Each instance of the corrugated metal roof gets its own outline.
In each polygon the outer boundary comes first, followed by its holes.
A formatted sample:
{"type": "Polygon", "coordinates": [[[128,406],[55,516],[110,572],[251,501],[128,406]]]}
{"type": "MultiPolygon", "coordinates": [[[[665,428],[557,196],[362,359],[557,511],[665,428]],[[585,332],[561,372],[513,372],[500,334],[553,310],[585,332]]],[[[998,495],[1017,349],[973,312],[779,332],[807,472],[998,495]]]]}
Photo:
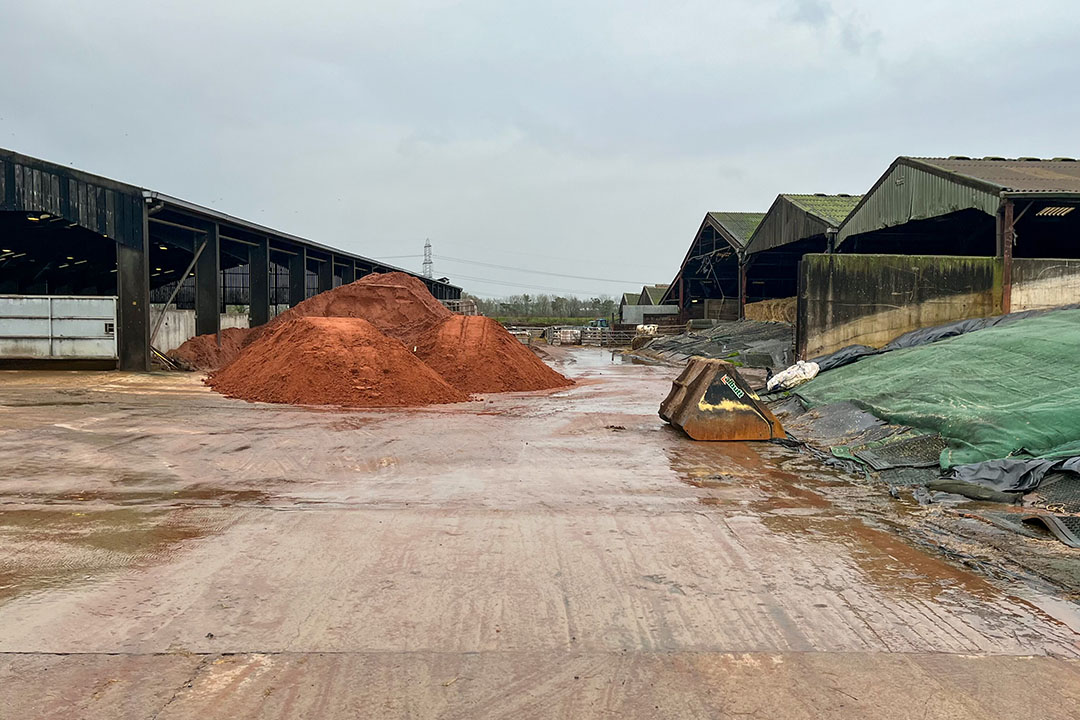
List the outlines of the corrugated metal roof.
{"type": "Polygon", "coordinates": [[[10,190],[18,190],[20,185],[26,185],[27,193],[0,193],[0,210],[48,212],[134,248],[143,241],[141,237],[132,239],[133,218],[121,222],[121,228],[117,230],[116,208],[123,212],[129,203],[110,198],[109,194],[125,195],[136,204],[136,211],[147,200],[163,202],[167,208],[215,221],[227,227],[233,227],[292,244],[323,251],[333,256],[360,261],[380,271],[398,271],[412,275],[431,285],[439,284],[461,290],[447,281],[428,279],[417,273],[373,259],[270,228],[171,196],[88,173],[65,166],[0,148],[0,188],[4,187],[6,169],[18,174],[20,182],[10,190]],[[63,206],[66,201],[68,208],[66,213],[63,206]]]}
{"type": "Polygon", "coordinates": [[[979,182],[959,180],[958,176],[909,158],[901,157],[896,160],[865,196],[863,200],[841,225],[837,237],[837,245],[841,246],[849,237],[902,225],[909,222],[943,216],[969,209],[976,209],[991,215],[995,214],[1000,204],[999,190],[979,182]]]}
{"type": "Polygon", "coordinates": [[[708,212],[709,218],[730,236],[729,240],[734,240],[738,245],[738,249],[743,248],[764,217],[766,213],[734,212],[708,212]]]}
{"type": "Polygon", "coordinates": [[[800,194],[780,194],[776,199],[747,243],[746,253],[755,254],[808,239],[825,235],[830,228],[838,228],[843,220],[860,201],[861,196],[852,195],[800,194]]]}
{"type": "Polygon", "coordinates": [[[897,158],[841,226],[837,239],[839,245],[852,236],[899,226],[913,221],[941,217],[972,208],[993,216],[999,211],[1002,193],[1038,194],[1074,196],[1080,202],[1080,162],[1063,159],[1052,160],[991,158],[973,159],[957,157],[947,158],[921,158],[902,156],[897,158]]]}
{"type": "Polygon", "coordinates": [[[805,211],[816,216],[837,227],[843,222],[859,202],[863,196],[840,194],[836,195],[816,194],[783,194],[782,196],[805,211]]]}
{"type": "Polygon", "coordinates": [[[644,304],[659,305],[670,286],[668,284],[644,285],[642,293],[643,297],[638,299],[644,301],[647,296],[648,302],[640,302],[644,304]]]}
{"type": "Polygon", "coordinates": [[[971,159],[958,157],[944,158],[929,158],[913,157],[905,159],[933,167],[945,172],[965,177],[1006,192],[1019,192],[1080,193],[1080,162],[1069,159],[1011,159],[993,158],[971,159]]]}
{"type": "MultiPolygon", "coordinates": [[[[717,211],[707,212],[672,283],[666,286],[667,290],[661,300],[672,302],[671,294],[679,285],[688,263],[697,255],[703,254],[700,250],[706,228],[712,228],[718,238],[729,245],[735,252],[741,252],[764,217],[766,213],[717,211]]],[[[708,252],[719,251],[718,247],[708,252]]]]}

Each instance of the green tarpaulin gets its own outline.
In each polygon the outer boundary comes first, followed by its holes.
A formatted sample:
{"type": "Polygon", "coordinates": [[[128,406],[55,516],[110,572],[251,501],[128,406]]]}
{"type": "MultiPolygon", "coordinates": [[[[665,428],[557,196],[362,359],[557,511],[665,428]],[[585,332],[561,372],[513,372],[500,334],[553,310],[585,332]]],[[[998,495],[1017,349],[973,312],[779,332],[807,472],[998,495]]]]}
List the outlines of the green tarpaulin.
{"type": "Polygon", "coordinates": [[[1008,457],[1063,457],[1080,455],[1080,310],[1062,310],[922,346],[887,352],[822,374],[795,392],[811,407],[848,400],[886,421],[941,434],[950,446],[940,454],[942,468],[1008,457]]]}

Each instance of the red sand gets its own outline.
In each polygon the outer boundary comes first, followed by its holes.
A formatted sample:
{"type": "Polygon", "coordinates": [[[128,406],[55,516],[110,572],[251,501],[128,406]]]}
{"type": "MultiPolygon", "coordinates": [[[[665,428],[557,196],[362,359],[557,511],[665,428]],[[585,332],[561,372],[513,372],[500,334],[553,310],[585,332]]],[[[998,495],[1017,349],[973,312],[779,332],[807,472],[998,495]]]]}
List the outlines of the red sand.
{"type": "Polygon", "coordinates": [[[174,352],[196,368],[218,370],[206,382],[221,394],[253,401],[366,407],[411,406],[465,401],[470,393],[530,391],[569,386],[574,383],[553,370],[491,318],[453,315],[432,296],[421,280],[403,273],[371,274],[355,282],[309,298],[258,329],[224,331],[220,350],[213,335],[195,337],[174,352]]]}
{"type": "Polygon", "coordinates": [[[230,363],[239,353],[250,330],[245,328],[226,328],[221,331],[221,344],[219,348],[216,334],[209,334],[193,337],[178,347],[168,352],[168,356],[178,359],[198,370],[216,370],[230,363]]]}
{"type": "Polygon", "coordinates": [[[480,316],[451,315],[421,343],[417,355],[444,378],[452,386],[465,393],[484,393],[540,390],[568,386],[574,383],[552,369],[493,319],[480,316]]]}
{"type": "Polygon", "coordinates": [[[246,341],[251,343],[264,332],[287,320],[299,317],[357,317],[365,319],[382,332],[399,340],[411,350],[426,335],[453,314],[434,298],[421,280],[402,272],[370,274],[354,282],[319,294],[304,301],[284,312],[246,341]]]}
{"type": "Polygon", "coordinates": [[[231,364],[208,378],[207,384],[222,394],[251,401],[361,407],[414,406],[466,401],[466,395],[452,387],[396,340],[388,337],[364,319],[335,317],[295,317],[277,323],[248,345],[231,364]]]}

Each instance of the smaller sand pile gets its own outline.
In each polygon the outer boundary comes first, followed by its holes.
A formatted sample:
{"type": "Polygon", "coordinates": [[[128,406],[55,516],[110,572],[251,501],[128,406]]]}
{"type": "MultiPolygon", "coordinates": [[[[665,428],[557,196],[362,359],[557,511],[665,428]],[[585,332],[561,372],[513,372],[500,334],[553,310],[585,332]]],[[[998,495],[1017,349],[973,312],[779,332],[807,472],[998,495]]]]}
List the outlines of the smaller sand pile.
{"type": "Polygon", "coordinates": [[[467,401],[466,395],[455,389],[396,340],[388,337],[364,319],[336,317],[295,317],[277,323],[248,345],[233,362],[206,380],[213,389],[227,396],[261,402],[368,407],[412,406],[467,401]]]}
{"type": "Polygon", "coordinates": [[[481,316],[451,315],[420,344],[417,356],[437,372],[452,386],[465,393],[517,392],[539,390],[568,386],[574,383],[552,369],[493,319],[481,316]]]}
{"type": "Polygon", "coordinates": [[[250,330],[246,328],[226,328],[221,330],[221,343],[219,348],[216,334],[209,334],[192,337],[180,346],[168,352],[168,356],[177,359],[198,370],[216,370],[230,363],[239,353],[250,330]]]}

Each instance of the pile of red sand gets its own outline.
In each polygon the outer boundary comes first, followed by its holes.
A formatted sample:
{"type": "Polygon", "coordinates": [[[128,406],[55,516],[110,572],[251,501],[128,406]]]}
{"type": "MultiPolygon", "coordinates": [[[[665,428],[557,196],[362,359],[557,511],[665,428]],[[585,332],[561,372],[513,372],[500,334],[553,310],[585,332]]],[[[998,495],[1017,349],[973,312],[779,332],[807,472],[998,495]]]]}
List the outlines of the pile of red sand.
{"type": "Polygon", "coordinates": [[[388,337],[365,319],[338,317],[294,317],[276,323],[247,346],[231,364],[211,376],[207,382],[213,389],[227,396],[263,402],[371,407],[410,406],[467,401],[467,396],[454,388],[395,339],[388,337]]]}
{"type": "Polygon", "coordinates": [[[299,317],[357,317],[365,319],[382,332],[399,340],[411,350],[424,337],[453,314],[434,298],[421,280],[405,273],[394,272],[382,274],[370,274],[352,283],[340,286],[307,299],[284,312],[249,338],[248,344],[280,323],[299,317]]]}
{"type": "Polygon", "coordinates": [[[454,315],[434,298],[420,279],[398,272],[370,275],[303,301],[265,325],[253,330],[224,330],[220,349],[214,335],[194,337],[173,353],[199,369],[217,370],[206,382],[221,394],[252,401],[361,407],[413,406],[467,401],[469,393],[529,391],[569,386],[574,383],[553,370],[495,321],[484,317],[454,315]]]}
{"type": "Polygon", "coordinates": [[[198,370],[216,370],[232,362],[239,354],[250,331],[245,328],[226,328],[221,331],[221,342],[219,347],[217,334],[209,334],[193,337],[178,347],[166,354],[198,370]]]}
{"type": "Polygon", "coordinates": [[[542,390],[573,385],[572,381],[553,370],[493,319],[481,316],[450,315],[421,343],[416,354],[452,386],[465,393],[486,393],[542,390]]]}

